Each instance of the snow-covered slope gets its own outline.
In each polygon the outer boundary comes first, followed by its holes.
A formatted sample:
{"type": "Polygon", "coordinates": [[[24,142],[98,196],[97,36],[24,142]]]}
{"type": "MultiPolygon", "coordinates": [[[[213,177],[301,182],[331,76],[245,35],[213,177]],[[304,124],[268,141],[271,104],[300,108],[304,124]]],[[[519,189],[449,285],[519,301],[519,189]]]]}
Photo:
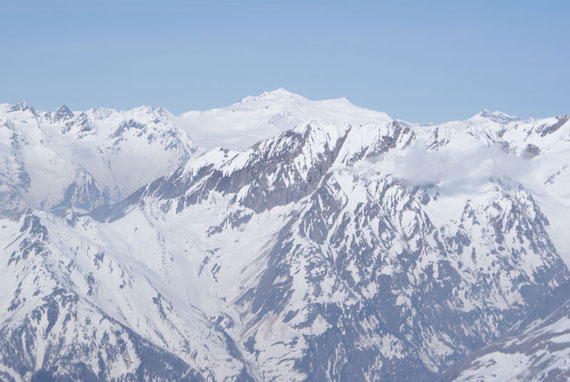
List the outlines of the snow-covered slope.
{"type": "Polygon", "coordinates": [[[5,215],[19,210],[24,206],[48,210],[54,209],[60,212],[73,208],[83,211],[89,211],[95,207],[124,198],[141,186],[168,172],[173,171],[199,150],[183,131],[173,125],[175,117],[163,109],[143,107],[124,112],[120,112],[110,109],[99,109],[73,113],[65,105],[53,112],[39,112],[22,102],[16,105],[0,104],[0,150],[3,160],[0,172],[2,192],[1,210],[5,215]]]}
{"type": "MultiPolygon", "coordinates": [[[[297,370],[297,379],[336,379],[349,375],[362,379],[384,378],[389,372],[402,379],[406,374],[428,379],[478,347],[501,335],[544,295],[566,282],[569,276],[546,231],[548,222],[527,190],[514,180],[483,177],[473,184],[450,187],[434,182],[418,186],[399,179],[389,168],[392,155],[406,161],[419,144],[431,143],[428,135],[418,135],[411,126],[392,121],[381,125],[341,126],[311,122],[238,153],[216,150],[188,163],[184,168],[143,188],[128,201],[95,215],[100,221],[122,221],[141,208],[168,221],[172,214],[189,222],[196,219],[191,210],[216,211],[205,227],[193,226],[192,232],[203,244],[203,265],[209,267],[214,288],[223,299],[237,302],[244,331],[238,341],[262,365],[273,365],[260,372],[265,380],[297,370]],[[268,232],[264,252],[235,250],[236,243],[259,243],[260,219],[269,227],[279,227],[278,231],[268,232]],[[348,354],[366,354],[355,369],[348,354]],[[240,258],[240,267],[234,267],[232,258],[240,258]],[[236,275],[235,269],[242,269],[243,276],[236,275]]],[[[483,150],[489,142],[467,134],[455,138],[483,150]]],[[[180,242],[175,236],[166,242],[180,242]]]]}
{"type": "Polygon", "coordinates": [[[359,124],[384,122],[391,119],[387,114],[361,108],[350,103],[346,98],[318,101],[310,100],[281,88],[270,92],[266,92],[258,96],[249,96],[236,103],[226,107],[204,111],[192,111],[179,115],[178,125],[184,130],[202,147],[210,149],[220,146],[230,149],[241,150],[246,149],[258,141],[275,136],[304,122],[311,120],[318,120],[322,122],[359,124]]]}
{"type": "MultiPolygon", "coordinates": [[[[343,100],[314,102],[281,90],[246,99],[227,108],[175,117],[160,109],[139,108],[130,112],[86,111],[87,121],[103,121],[93,140],[88,146],[77,121],[69,131],[47,134],[71,112],[36,113],[23,106],[5,106],[5,112],[37,115],[28,121],[39,138],[14,139],[16,148],[6,145],[6,196],[2,199],[14,214],[2,220],[0,272],[7,276],[0,298],[0,375],[8,381],[43,377],[106,380],[251,380],[255,381],[440,380],[478,349],[538,327],[534,323],[555,311],[561,301],[547,296],[564,294],[570,281],[568,243],[563,227],[570,226],[567,203],[570,127],[567,117],[525,121],[501,113],[484,111],[467,120],[438,125],[418,125],[390,119],[386,114],[360,109],[343,100]],[[35,152],[30,143],[53,151],[38,152],[38,157],[65,158],[77,182],[46,183],[46,189],[30,187],[44,168],[25,151],[35,152]],[[165,150],[160,162],[144,162],[142,142],[150,141],[148,150],[165,150]],[[133,189],[138,182],[143,186],[119,200],[110,187],[133,189]],[[202,153],[189,139],[215,148],[202,153]],[[157,138],[157,134],[182,143],[172,146],[157,138]],[[112,150],[90,151],[94,147],[116,147],[112,150]],[[115,165],[98,167],[102,158],[115,165]],[[64,200],[49,205],[38,200],[64,200]]],[[[23,131],[21,117],[3,119],[4,131],[23,131]]]]}
{"type": "Polygon", "coordinates": [[[416,126],[414,130],[422,137],[423,145],[438,153],[434,155],[421,149],[414,151],[411,160],[405,160],[403,164],[395,166],[395,171],[402,173],[414,183],[419,179],[440,182],[440,186],[460,187],[467,186],[471,188],[474,184],[490,177],[510,177],[521,183],[529,191],[549,220],[548,231],[560,254],[570,266],[570,238],[564,228],[570,226],[570,195],[568,186],[570,180],[570,115],[543,119],[523,121],[500,112],[489,112],[484,110],[468,120],[432,126],[416,126]],[[408,167],[413,160],[420,160],[428,171],[410,171],[408,167]]]}
{"type": "MultiPolygon", "coordinates": [[[[570,300],[568,300],[554,312],[546,317],[532,321],[521,329],[516,330],[516,334],[510,334],[476,352],[448,371],[446,376],[448,380],[478,382],[523,381],[566,381],[570,379],[570,300]]],[[[568,288],[565,295],[568,296],[568,288]]]]}

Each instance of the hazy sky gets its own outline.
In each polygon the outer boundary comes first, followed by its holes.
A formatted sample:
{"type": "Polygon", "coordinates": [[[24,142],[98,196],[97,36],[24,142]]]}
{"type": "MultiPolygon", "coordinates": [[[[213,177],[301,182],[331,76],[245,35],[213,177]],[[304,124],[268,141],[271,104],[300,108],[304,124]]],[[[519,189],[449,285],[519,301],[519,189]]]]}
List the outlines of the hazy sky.
{"type": "Polygon", "coordinates": [[[570,114],[570,1],[257,1],[251,0],[213,1],[0,1],[0,102],[16,102],[22,98],[39,109],[53,109],[63,103],[76,110],[104,106],[126,109],[144,104],[165,107],[175,113],[227,105],[247,96],[282,87],[311,99],[346,97],[357,105],[387,112],[394,117],[419,122],[465,119],[483,108],[502,111],[522,117],[570,114]]]}

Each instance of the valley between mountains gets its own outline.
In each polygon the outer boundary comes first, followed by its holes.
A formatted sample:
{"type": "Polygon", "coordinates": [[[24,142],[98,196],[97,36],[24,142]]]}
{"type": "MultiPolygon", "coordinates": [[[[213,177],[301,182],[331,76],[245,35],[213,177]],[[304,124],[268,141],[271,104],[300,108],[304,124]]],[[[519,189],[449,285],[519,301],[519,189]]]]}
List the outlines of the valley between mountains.
{"type": "Polygon", "coordinates": [[[25,103],[0,105],[0,275],[0,381],[567,381],[570,377],[570,116],[523,120],[500,112],[482,111],[468,119],[440,124],[419,124],[394,119],[387,114],[357,107],[345,99],[313,101],[279,88],[222,108],[174,115],[162,108],[142,107],[127,111],[108,109],[38,111],[25,103]]]}

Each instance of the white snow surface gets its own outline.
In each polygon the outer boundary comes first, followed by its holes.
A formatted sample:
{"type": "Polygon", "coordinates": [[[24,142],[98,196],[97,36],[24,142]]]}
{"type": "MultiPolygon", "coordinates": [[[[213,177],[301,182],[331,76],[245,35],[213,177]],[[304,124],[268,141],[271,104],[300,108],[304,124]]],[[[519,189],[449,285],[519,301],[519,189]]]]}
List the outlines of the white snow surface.
{"type": "Polygon", "coordinates": [[[249,96],[229,106],[205,111],[190,111],[182,114],[177,118],[177,123],[199,146],[209,149],[219,146],[235,150],[242,150],[246,149],[258,141],[275,136],[304,122],[312,120],[317,120],[323,122],[342,124],[362,124],[381,123],[392,119],[385,113],[366,109],[355,106],[345,98],[317,101],[307,99],[281,88],[255,96],[249,96]]]}
{"type": "MultiPolygon", "coordinates": [[[[259,380],[303,380],[306,376],[293,366],[306,353],[310,338],[331,330],[331,325],[321,314],[313,315],[313,305],[340,304],[347,309],[383,291],[375,277],[405,274],[410,286],[393,290],[395,305],[414,318],[413,289],[431,271],[434,278],[445,273],[442,263],[463,275],[448,302],[457,312],[475,312],[489,306],[501,311],[525,303],[518,288],[519,280],[534,280],[536,271],[559,256],[570,266],[570,124],[566,116],[524,121],[503,113],[483,111],[464,121],[425,126],[393,120],[388,114],[355,107],[346,99],[311,101],[280,88],[223,108],[174,115],[161,108],[140,107],[129,111],[102,109],[72,112],[63,107],[54,112],[36,111],[26,105],[0,105],[0,195],[19,195],[5,204],[20,212],[0,219],[1,273],[6,275],[0,295],[0,326],[13,327],[23,320],[56,288],[64,288],[80,296],[75,332],[57,320],[49,338],[47,317],[34,324],[44,332],[33,355],[39,371],[49,341],[62,335],[69,344],[79,340],[82,329],[100,337],[124,325],[157,346],[177,356],[212,380],[232,379],[243,369],[259,380]],[[50,213],[81,170],[90,175],[101,190],[107,190],[120,214],[100,221],[74,208],[58,218],[50,213]],[[253,298],[270,263],[276,261],[272,249],[280,245],[289,250],[281,254],[291,273],[276,277],[292,291],[282,306],[259,317],[266,307],[253,298]],[[555,247],[554,253],[532,252],[532,243],[518,232],[530,221],[539,221],[543,213],[548,223],[546,230],[555,247]],[[48,233],[32,256],[23,256],[27,236],[36,237],[26,227],[26,216],[35,216],[48,233]],[[471,240],[450,256],[439,253],[439,235],[449,237],[467,235],[471,240]],[[369,247],[375,250],[365,267],[355,258],[344,258],[348,248],[369,247]],[[489,295],[481,296],[472,290],[488,277],[494,277],[489,295]],[[419,252],[414,269],[404,272],[400,257],[419,252]],[[341,267],[361,289],[356,293],[330,264],[341,267]],[[498,245],[490,224],[501,221],[505,241],[498,245]],[[226,334],[232,338],[241,356],[229,355],[226,334]],[[99,331],[86,321],[92,316],[104,322],[99,331]],[[520,258],[500,254],[523,254],[520,258]]],[[[405,358],[411,336],[386,333],[377,338],[378,320],[367,318],[356,341],[361,349],[379,349],[388,360],[405,358]]],[[[452,337],[430,332],[416,356],[434,373],[455,349],[452,337]]],[[[489,367],[489,380],[503,380],[520,372],[527,361],[524,354],[492,353],[481,361],[489,367]]],[[[111,375],[119,377],[135,369],[138,359],[112,361],[111,375]]],[[[566,342],[569,321],[560,320],[555,328],[564,334],[551,341],[566,342]]],[[[341,348],[326,370],[330,374],[342,364],[341,348]]],[[[490,339],[499,323],[484,323],[490,339]]],[[[9,365],[0,362],[0,370],[19,378],[9,365]]],[[[463,380],[475,380],[476,373],[465,371],[463,380]]],[[[125,354],[136,358],[131,342],[125,354]]],[[[88,360],[97,369],[96,357],[88,360]]]]}

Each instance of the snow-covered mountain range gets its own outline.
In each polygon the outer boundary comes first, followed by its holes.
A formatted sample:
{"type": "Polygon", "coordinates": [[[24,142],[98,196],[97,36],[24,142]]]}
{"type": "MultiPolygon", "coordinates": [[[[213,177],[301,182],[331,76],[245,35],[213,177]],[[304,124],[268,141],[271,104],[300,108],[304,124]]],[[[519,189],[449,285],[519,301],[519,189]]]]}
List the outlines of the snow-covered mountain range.
{"type": "Polygon", "coordinates": [[[0,145],[3,162],[0,171],[0,269],[4,286],[0,292],[0,379],[9,381],[130,380],[175,381],[354,381],[525,380],[561,380],[569,377],[570,287],[570,116],[523,120],[498,112],[483,111],[466,120],[439,124],[416,124],[393,119],[389,115],[353,106],[347,99],[312,101],[280,89],[218,109],[174,115],[161,108],[143,107],[124,112],[103,108],[74,113],[64,106],[52,112],[37,111],[24,103],[0,105],[0,145]]]}

